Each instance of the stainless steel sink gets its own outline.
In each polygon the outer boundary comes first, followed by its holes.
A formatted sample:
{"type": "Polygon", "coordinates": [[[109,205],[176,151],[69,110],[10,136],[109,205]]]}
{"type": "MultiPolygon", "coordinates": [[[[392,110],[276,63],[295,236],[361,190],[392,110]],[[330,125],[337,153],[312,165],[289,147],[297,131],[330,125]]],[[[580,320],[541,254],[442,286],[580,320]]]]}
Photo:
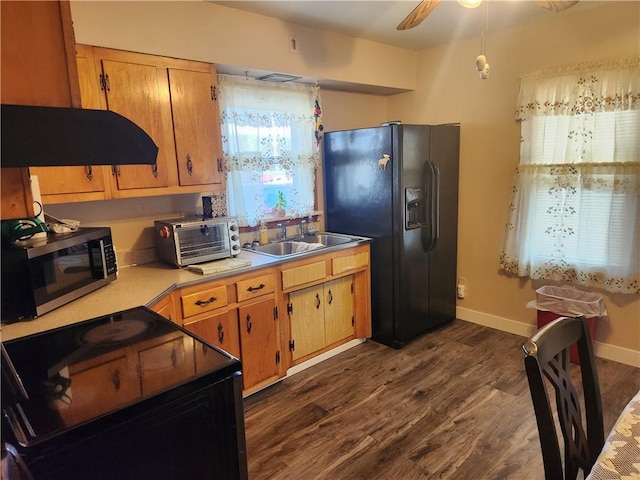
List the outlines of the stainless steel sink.
{"type": "Polygon", "coordinates": [[[316,250],[347,243],[354,241],[352,237],[329,233],[318,233],[311,236],[298,237],[288,240],[257,246],[250,249],[246,249],[254,252],[277,257],[306,254],[316,250]]]}
{"type": "Polygon", "coordinates": [[[318,233],[312,236],[300,237],[299,241],[302,241],[308,243],[320,243],[327,247],[329,247],[351,242],[354,241],[352,237],[344,236],[338,234],[326,233],[318,233]]]}

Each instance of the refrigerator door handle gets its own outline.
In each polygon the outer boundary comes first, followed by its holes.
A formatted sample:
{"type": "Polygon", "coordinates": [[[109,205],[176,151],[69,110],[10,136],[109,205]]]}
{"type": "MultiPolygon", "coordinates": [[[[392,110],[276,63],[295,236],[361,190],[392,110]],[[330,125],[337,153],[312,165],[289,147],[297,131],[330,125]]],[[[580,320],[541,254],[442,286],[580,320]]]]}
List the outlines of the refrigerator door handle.
{"type": "Polygon", "coordinates": [[[432,167],[433,172],[432,179],[431,211],[432,233],[432,242],[430,250],[434,249],[438,243],[440,230],[440,172],[438,167],[433,161],[429,161],[432,167]]]}
{"type": "Polygon", "coordinates": [[[440,175],[438,167],[428,159],[425,163],[425,175],[424,179],[425,197],[427,204],[425,211],[424,226],[422,230],[422,238],[423,250],[426,252],[432,251],[436,246],[439,236],[439,205],[440,175]]]}

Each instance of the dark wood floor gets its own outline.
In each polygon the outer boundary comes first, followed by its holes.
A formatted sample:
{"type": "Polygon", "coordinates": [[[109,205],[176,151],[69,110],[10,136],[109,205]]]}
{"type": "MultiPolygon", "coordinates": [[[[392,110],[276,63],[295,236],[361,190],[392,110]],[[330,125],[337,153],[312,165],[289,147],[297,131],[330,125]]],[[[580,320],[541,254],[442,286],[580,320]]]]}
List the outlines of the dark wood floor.
{"type": "MultiPolygon", "coordinates": [[[[443,328],[422,337],[399,351],[370,341],[349,350],[245,399],[245,417],[250,479],[342,480],[351,479],[496,479],[535,480],[544,478],[535,418],[523,367],[522,337],[458,320],[443,328]]],[[[605,431],[609,431],[622,408],[640,387],[640,370],[623,364],[597,359],[605,414],[605,431]]]]}

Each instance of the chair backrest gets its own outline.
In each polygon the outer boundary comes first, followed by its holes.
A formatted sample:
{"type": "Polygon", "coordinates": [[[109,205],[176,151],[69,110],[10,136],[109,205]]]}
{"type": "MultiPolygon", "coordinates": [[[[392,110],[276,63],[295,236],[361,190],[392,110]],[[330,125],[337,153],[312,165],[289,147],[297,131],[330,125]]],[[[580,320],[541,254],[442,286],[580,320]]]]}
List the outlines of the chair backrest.
{"type": "Polygon", "coordinates": [[[590,334],[584,318],[571,318],[561,317],[547,324],[522,346],[525,353],[524,363],[533,402],[541,445],[546,480],[575,479],[579,468],[583,470],[585,478],[590,471],[604,444],[604,434],[601,396],[590,334]],[[585,430],[578,393],[570,377],[569,348],[577,342],[580,365],[586,424],[585,430]],[[553,411],[544,379],[555,389],[556,411],[564,442],[564,470],[562,464],[562,459],[553,411]]]}

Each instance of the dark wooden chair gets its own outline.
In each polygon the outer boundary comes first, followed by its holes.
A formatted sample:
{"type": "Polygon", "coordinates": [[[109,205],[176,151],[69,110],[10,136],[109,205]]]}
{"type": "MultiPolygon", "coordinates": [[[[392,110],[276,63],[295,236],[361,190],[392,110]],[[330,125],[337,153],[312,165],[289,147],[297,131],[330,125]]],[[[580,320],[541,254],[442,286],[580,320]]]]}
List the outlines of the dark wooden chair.
{"type": "Polygon", "coordinates": [[[603,411],[594,354],[590,335],[586,321],[582,318],[570,318],[562,317],[551,322],[541,329],[522,346],[525,353],[524,362],[536,417],[542,452],[546,480],[575,480],[578,469],[582,469],[586,478],[604,445],[603,411]],[[571,345],[577,343],[580,364],[585,415],[582,415],[578,392],[571,379],[569,372],[570,365],[569,358],[571,345]],[[555,391],[556,402],[556,411],[564,442],[564,468],[554,416],[546,384],[552,385],[555,391]]]}

